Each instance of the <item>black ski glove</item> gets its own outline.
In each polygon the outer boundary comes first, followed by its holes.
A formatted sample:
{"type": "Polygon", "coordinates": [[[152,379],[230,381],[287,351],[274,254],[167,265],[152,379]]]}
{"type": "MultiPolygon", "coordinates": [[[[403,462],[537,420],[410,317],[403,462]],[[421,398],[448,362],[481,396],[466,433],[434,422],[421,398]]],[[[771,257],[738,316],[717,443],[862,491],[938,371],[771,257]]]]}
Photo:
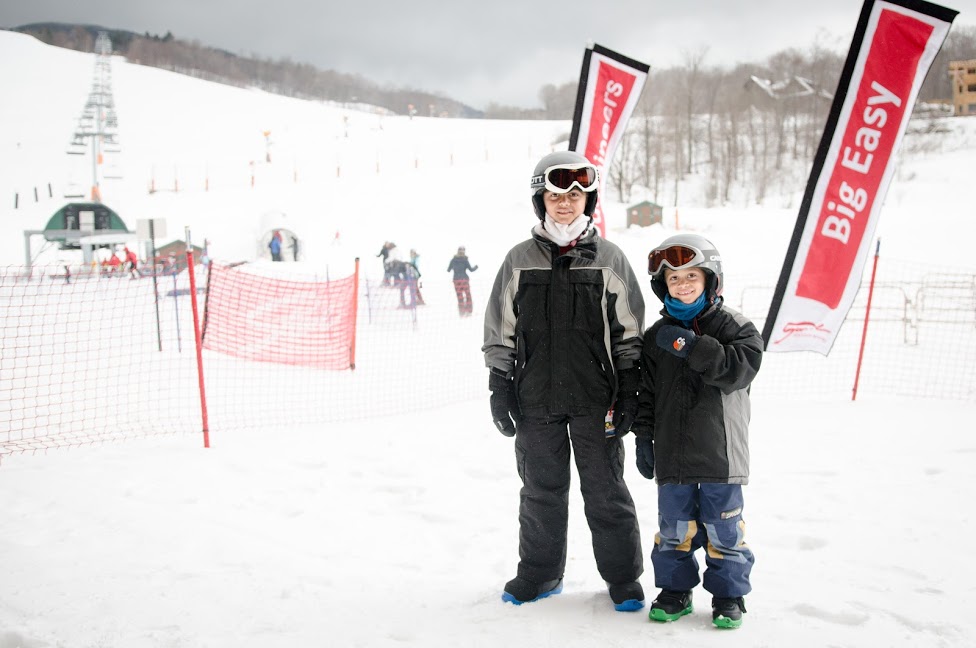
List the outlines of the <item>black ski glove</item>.
{"type": "Polygon", "coordinates": [[[513,437],[516,432],[516,425],[520,420],[517,399],[513,379],[507,377],[497,369],[491,368],[489,376],[489,389],[491,390],[490,405],[493,421],[501,434],[508,437],[513,437]]]}
{"type": "Polygon", "coordinates": [[[638,407],[637,393],[639,378],[639,367],[626,368],[618,372],[618,388],[616,401],[614,407],[612,422],[615,429],[615,436],[620,439],[629,432],[636,418],[638,407]]]}
{"type": "Polygon", "coordinates": [[[636,446],[636,464],[639,471],[643,477],[650,479],[654,479],[654,457],[653,442],[651,438],[635,436],[636,446]]]}
{"type": "Polygon", "coordinates": [[[697,341],[698,337],[693,331],[672,325],[664,325],[658,331],[656,335],[656,345],[680,358],[685,358],[690,354],[697,341]]]}

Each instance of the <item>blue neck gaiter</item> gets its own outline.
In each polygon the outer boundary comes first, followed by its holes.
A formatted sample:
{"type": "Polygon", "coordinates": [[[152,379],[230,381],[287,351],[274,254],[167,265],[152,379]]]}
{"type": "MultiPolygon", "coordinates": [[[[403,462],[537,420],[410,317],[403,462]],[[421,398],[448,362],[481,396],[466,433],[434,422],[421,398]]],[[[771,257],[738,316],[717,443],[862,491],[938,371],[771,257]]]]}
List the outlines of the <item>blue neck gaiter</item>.
{"type": "Polygon", "coordinates": [[[690,304],[686,304],[668,295],[665,296],[664,303],[666,309],[671,316],[681,321],[688,327],[696,316],[702,312],[706,305],[706,296],[703,292],[695,301],[690,304]]]}

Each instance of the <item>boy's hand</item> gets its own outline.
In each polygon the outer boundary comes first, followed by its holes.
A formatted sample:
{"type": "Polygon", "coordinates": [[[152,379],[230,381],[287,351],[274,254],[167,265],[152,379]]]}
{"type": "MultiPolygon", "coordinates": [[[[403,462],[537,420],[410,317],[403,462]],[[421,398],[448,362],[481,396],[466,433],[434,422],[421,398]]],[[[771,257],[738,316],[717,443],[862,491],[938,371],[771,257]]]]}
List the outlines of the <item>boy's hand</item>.
{"type": "Polygon", "coordinates": [[[654,457],[653,442],[650,438],[644,437],[636,437],[636,464],[641,475],[648,479],[654,479],[654,457]]]}
{"type": "Polygon", "coordinates": [[[512,438],[516,433],[516,424],[520,419],[514,385],[514,381],[496,370],[492,369],[489,376],[489,389],[491,390],[490,407],[494,424],[502,435],[512,438]]]}
{"type": "Polygon", "coordinates": [[[656,345],[678,357],[683,358],[687,357],[692,350],[697,341],[698,337],[693,331],[680,327],[672,325],[664,325],[658,331],[656,335],[656,345]]]}
{"type": "Polygon", "coordinates": [[[612,422],[615,429],[615,437],[620,438],[627,434],[635,421],[638,409],[637,390],[639,379],[639,370],[636,366],[628,369],[620,370],[618,374],[618,391],[614,409],[612,422]]]}

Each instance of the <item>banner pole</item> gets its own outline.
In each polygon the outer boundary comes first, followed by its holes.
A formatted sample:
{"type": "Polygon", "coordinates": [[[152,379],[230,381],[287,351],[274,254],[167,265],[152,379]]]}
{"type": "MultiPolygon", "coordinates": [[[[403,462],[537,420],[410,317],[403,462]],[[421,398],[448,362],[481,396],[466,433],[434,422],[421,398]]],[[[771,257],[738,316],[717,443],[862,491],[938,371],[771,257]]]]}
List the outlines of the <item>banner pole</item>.
{"type": "Polygon", "coordinates": [[[196,357],[202,421],[202,428],[205,448],[210,448],[208,413],[203,370],[202,349],[202,340],[198,310],[193,250],[188,241],[186,255],[187,259],[193,321],[195,337],[196,357]]]}
{"type": "Polygon", "coordinates": [[[870,282],[865,315],[855,377],[852,393],[852,401],[856,400],[860,373],[861,369],[868,327],[878,262],[880,249],[880,237],[876,242],[876,246],[870,282]]]}

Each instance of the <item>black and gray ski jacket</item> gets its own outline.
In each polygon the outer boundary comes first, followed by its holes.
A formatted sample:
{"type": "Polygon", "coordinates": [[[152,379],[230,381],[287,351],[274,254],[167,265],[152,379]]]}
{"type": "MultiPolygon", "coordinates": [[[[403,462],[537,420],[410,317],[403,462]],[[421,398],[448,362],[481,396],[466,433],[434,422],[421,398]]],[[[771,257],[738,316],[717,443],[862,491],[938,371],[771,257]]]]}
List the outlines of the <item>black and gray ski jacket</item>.
{"type": "Polygon", "coordinates": [[[662,309],[663,318],[654,323],[644,334],[638,414],[633,429],[635,435],[654,438],[655,478],[658,484],[724,483],[747,484],[749,476],[748,426],[751,414],[749,388],[760,367],[764,344],[759,332],[752,322],[736,311],[726,308],[720,301],[708,308],[693,321],[691,328],[700,336],[687,358],[680,358],[658,347],[655,342],[657,331],[665,324],[687,327],[662,309]]]}
{"type": "Polygon", "coordinates": [[[592,230],[562,256],[557,245],[538,235],[511,248],[500,268],[486,309],[483,348],[486,366],[514,377],[521,413],[536,416],[605,413],[615,400],[618,371],[636,366],[641,354],[644,301],[633,270],[621,249],[592,230]]]}

